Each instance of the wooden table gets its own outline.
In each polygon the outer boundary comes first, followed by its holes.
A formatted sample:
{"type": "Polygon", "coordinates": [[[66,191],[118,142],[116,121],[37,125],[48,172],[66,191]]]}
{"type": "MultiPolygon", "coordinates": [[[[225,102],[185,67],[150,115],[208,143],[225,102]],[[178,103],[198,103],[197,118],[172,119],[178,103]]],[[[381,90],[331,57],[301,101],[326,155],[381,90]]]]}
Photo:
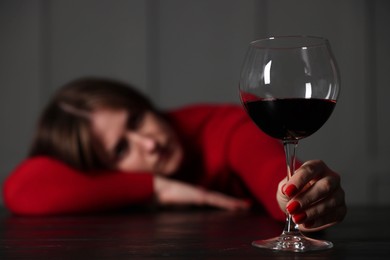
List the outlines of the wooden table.
{"type": "Polygon", "coordinates": [[[259,213],[253,212],[229,212],[205,209],[169,210],[160,210],[142,209],[132,212],[91,216],[35,217],[18,217],[9,215],[5,209],[0,208],[0,259],[156,259],[160,258],[177,259],[336,259],[390,259],[390,208],[351,208],[344,222],[314,236],[333,241],[334,248],[323,251],[300,253],[282,253],[256,248],[250,245],[252,240],[271,237],[281,233],[283,225],[259,213]]]}

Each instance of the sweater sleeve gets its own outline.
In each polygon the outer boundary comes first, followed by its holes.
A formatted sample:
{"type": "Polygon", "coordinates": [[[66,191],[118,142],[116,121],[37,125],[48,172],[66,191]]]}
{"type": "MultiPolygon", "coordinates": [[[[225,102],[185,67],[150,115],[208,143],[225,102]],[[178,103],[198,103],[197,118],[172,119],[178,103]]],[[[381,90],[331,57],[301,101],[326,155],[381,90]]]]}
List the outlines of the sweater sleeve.
{"type": "Polygon", "coordinates": [[[266,135],[254,124],[246,113],[242,106],[228,104],[222,105],[207,105],[191,107],[188,109],[178,111],[175,118],[179,120],[180,125],[185,133],[192,132],[190,140],[198,145],[202,149],[200,154],[203,156],[203,166],[205,174],[204,179],[205,186],[215,188],[216,184],[219,190],[224,191],[224,189],[231,190],[236,183],[230,183],[238,180],[225,173],[232,173],[242,181],[244,188],[250,192],[256,200],[267,211],[269,215],[278,220],[285,221],[285,215],[278,205],[276,198],[277,187],[280,181],[286,176],[287,172],[284,150],[281,142],[266,135]]]}
{"type": "Polygon", "coordinates": [[[243,110],[236,112],[236,124],[231,130],[229,139],[228,154],[228,161],[231,166],[244,182],[249,190],[268,212],[272,216],[276,219],[283,221],[285,220],[285,215],[281,210],[276,199],[276,193],[279,182],[286,176],[287,172],[284,150],[280,141],[272,138],[263,133],[250,119],[243,110]]]}
{"type": "Polygon", "coordinates": [[[146,202],[150,200],[153,196],[153,178],[151,174],[143,173],[133,173],[111,172],[100,173],[92,176],[84,174],[58,161],[48,157],[34,157],[22,162],[11,174],[6,180],[4,184],[3,191],[4,202],[7,208],[14,214],[29,215],[47,215],[64,214],[87,213],[108,210],[146,202]]]}

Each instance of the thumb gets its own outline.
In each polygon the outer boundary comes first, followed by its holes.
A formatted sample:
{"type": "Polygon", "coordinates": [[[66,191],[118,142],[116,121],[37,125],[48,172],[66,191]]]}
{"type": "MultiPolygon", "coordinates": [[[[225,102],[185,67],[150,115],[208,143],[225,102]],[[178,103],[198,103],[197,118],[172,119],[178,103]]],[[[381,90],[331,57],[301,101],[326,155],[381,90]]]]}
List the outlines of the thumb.
{"type": "Polygon", "coordinates": [[[281,208],[282,211],[286,212],[286,206],[288,202],[290,199],[284,192],[285,187],[287,182],[287,177],[286,177],[281,181],[279,182],[278,187],[276,194],[276,198],[280,208],[281,208]]]}

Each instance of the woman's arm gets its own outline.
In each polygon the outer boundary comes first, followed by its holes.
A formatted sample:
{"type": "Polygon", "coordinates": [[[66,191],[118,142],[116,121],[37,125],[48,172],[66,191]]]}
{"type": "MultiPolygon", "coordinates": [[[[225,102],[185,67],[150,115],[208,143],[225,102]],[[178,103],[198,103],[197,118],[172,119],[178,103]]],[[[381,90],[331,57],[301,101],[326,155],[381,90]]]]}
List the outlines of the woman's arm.
{"type": "Polygon", "coordinates": [[[248,201],[232,197],[222,193],[205,189],[201,187],[160,176],[155,176],[154,179],[156,198],[158,204],[164,206],[188,206],[192,205],[199,206],[209,206],[227,210],[245,210],[250,208],[250,204],[248,201]]]}
{"type": "Polygon", "coordinates": [[[42,215],[65,214],[85,213],[108,210],[127,206],[133,204],[145,203],[152,200],[154,192],[153,189],[153,175],[142,173],[136,174],[113,172],[101,173],[93,175],[86,175],[68,166],[63,163],[48,157],[36,157],[28,159],[16,168],[4,183],[3,191],[4,201],[7,208],[13,213],[27,215],[42,215]]]}
{"type": "Polygon", "coordinates": [[[259,203],[261,203],[270,215],[276,219],[283,221],[285,220],[285,215],[278,205],[276,198],[276,194],[279,182],[285,178],[287,174],[287,169],[283,147],[278,141],[267,136],[256,127],[249,119],[241,121],[232,131],[228,148],[228,161],[232,168],[240,177],[259,203]]]}
{"type": "Polygon", "coordinates": [[[237,174],[246,187],[255,198],[257,202],[263,206],[268,213],[278,220],[285,220],[285,215],[276,201],[276,193],[278,184],[286,175],[286,165],[283,147],[278,141],[263,134],[250,119],[241,106],[228,104],[220,105],[206,105],[193,106],[183,110],[179,110],[172,114],[176,126],[192,145],[200,149],[200,153],[203,157],[202,166],[204,170],[202,184],[207,187],[213,188],[217,185],[217,190],[224,191],[234,194],[232,186],[229,182],[238,180],[231,178],[231,173],[237,174]]]}

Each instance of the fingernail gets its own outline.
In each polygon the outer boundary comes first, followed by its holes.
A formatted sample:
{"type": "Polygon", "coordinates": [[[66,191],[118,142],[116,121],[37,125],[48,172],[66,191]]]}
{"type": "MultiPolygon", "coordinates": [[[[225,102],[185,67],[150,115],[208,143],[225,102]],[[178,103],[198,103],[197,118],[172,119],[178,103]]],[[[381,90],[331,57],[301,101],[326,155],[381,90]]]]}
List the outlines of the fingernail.
{"type": "Polygon", "coordinates": [[[287,188],[286,188],[284,193],[289,197],[293,197],[298,191],[297,187],[293,184],[289,184],[291,185],[287,186],[287,188]]]}
{"type": "Polygon", "coordinates": [[[303,222],[307,217],[307,216],[305,212],[301,212],[303,213],[300,213],[293,215],[293,219],[296,224],[299,224],[303,222]]]}
{"type": "Polygon", "coordinates": [[[297,201],[293,201],[287,205],[286,209],[289,214],[293,214],[298,211],[301,207],[300,203],[297,201]]]}

